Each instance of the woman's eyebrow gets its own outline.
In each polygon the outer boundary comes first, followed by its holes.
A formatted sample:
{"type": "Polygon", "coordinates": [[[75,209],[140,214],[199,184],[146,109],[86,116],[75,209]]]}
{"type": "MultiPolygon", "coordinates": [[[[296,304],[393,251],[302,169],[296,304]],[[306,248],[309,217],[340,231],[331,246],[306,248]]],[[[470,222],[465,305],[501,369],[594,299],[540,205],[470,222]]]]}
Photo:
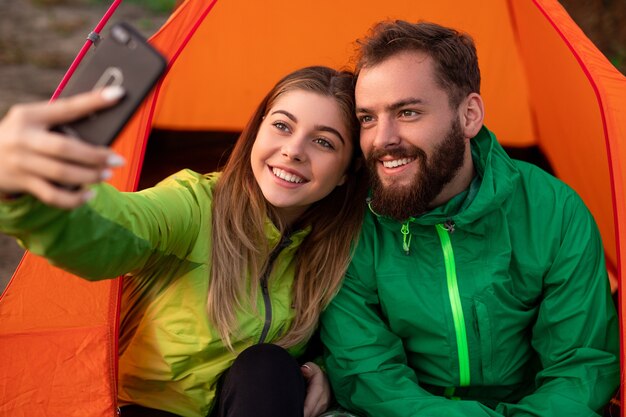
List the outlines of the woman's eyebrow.
{"type": "Polygon", "coordinates": [[[273,115],[277,113],[283,114],[293,121],[297,123],[298,121],[296,117],[292,114],[287,111],[283,110],[276,110],[271,113],[273,115]]]}
{"type": "MultiPolygon", "coordinates": [[[[315,125],[314,128],[319,131],[323,131],[335,134],[339,138],[343,144],[345,144],[345,140],[338,130],[332,127],[324,125],[315,125]]],[[[289,112],[285,110],[279,110],[281,109],[271,112],[271,116],[278,113],[286,116],[297,124],[298,120],[294,115],[289,112]]]]}
{"type": "Polygon", "coordinates": [[[339,131],[332,127],[323,125],[315,125],[315,129],[319,131],[323,131],[335,134],[341,141],[344,145],[345,144],[345,140],[339,132],[339,131]]]}

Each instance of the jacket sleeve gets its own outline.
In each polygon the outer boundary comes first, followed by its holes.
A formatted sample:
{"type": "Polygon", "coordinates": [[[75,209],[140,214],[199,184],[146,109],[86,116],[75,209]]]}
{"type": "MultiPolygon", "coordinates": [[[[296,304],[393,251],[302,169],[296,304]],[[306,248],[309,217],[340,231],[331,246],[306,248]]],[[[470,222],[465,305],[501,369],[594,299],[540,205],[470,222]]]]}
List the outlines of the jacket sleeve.
{"type": "Polygon", "coordinates": [[[63,210],[49,207],[30,196],[0,203],[0,232],[16,237],[21,245],[35,254],[45,257],[53,264],[85,278],[94,280],[114,277],[137,270],[161,256],[171,255],[183,258],[198,235],[201,213],[198,203],[199,193],[205,190],[198,185],[201,177],[188,171],[172,176],[154,188],[135,193],[123,193],[106,184],[98,184],[93,188],[97,196],[88,203],[74,210],[63,210]]]}
{"type": "Polygon", "coordinates": [[[500,404],[496,409],[508,417],[531,416],[551,417],[564,416],[594,416],[609,400],[617,388],[619,381],[618,338],[618,324],[614,305],[610,296],[609,282],[606,272],[603,250],[599,234],[593,218],[579,198],[573,196],[569,201],[568,213],[563,220],[561,241],[558,252],[544,278],[543,296],[535,325],[532,330],[532,345],[539,357],[542,369],[535,378],[537,389],[516,404],[500,404]]]}
{"type": "Polygon", "coordinates": [[[408,365],[403,346],[402,340],[389,329],[381,315],[377,293],[373,285],[365,285],[356,274],[355,268],[351,266],[340,291],[323,314],[321,326],[321,336],[326,349],[326,369],[338,402],[347,409],[373,417],[408,417],[425,416],[474,417],[501,416],[494,411],[475,401],[456,401],[433,395],[421,388],[415,374],[408,365]]]}

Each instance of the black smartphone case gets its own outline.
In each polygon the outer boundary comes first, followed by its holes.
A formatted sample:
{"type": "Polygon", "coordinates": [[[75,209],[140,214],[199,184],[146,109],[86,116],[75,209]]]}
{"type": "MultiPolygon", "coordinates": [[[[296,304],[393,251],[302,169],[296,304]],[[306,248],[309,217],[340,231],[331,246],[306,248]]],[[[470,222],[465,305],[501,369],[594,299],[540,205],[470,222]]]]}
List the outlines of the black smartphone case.
{"type": "Polygon", "coordinates": [[[112,85],[121,85],[125,91],[124,97],[114,106],[94,113],[80,120],[54,127],[53,129],[97,145],[108,146],[117,136],[162,75],[166,67],[166,61],[162,55],[151,46],[143,36],[128,24],[121,22],[112,26],[107,37],[100,40],[91,56],[81,64],[59,97],[67,97],[94,89],[112,85]]]}

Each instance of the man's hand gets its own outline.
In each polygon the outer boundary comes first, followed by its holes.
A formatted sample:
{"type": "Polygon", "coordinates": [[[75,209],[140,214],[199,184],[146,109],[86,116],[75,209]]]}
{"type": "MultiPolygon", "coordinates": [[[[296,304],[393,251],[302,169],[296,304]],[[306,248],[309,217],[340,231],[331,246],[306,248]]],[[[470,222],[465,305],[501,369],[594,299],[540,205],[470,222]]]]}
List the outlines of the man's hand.
{"type": "Polygon", "coordinates": [[[107,148],[94,146],[82,141],[48,130],[52,126],[78,119],[100,109],[113,105],[124,94],[122,89],[114,87],[57,100],[50,104],[43,102],[13,106],[0,122],[0,194],[30,193],[45,203],[63,208],[73,208],[82,204],[90,197],[90,193],[80,189],[74,191],[56,186],[53,183],[81,186],[108,179],[112,174],[110,168],[123,165],[123,159],[107,148]]]}
{"type": "Polygon", "coordinates": [[[304,417],[315,417],[324,412],[328,408],[331,397],[331,389],[327,377],[320,367],[311,362],[306,362],[301,368],[303,375],[307,382],[307,392],[304,405],[304,417]]]}

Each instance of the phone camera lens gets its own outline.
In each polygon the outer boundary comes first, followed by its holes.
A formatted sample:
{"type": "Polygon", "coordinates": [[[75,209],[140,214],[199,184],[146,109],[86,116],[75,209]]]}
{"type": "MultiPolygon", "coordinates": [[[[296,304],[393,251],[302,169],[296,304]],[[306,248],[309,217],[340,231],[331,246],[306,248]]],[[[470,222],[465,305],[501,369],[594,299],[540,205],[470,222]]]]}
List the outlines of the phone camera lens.
{"type": "Polygon", "coordinates": [[[129,34],[122,28],[117,26],[112,28],[111,33],[113,38],[119,43],[126,44],[129,42],[130,38],[129,34]]]}

